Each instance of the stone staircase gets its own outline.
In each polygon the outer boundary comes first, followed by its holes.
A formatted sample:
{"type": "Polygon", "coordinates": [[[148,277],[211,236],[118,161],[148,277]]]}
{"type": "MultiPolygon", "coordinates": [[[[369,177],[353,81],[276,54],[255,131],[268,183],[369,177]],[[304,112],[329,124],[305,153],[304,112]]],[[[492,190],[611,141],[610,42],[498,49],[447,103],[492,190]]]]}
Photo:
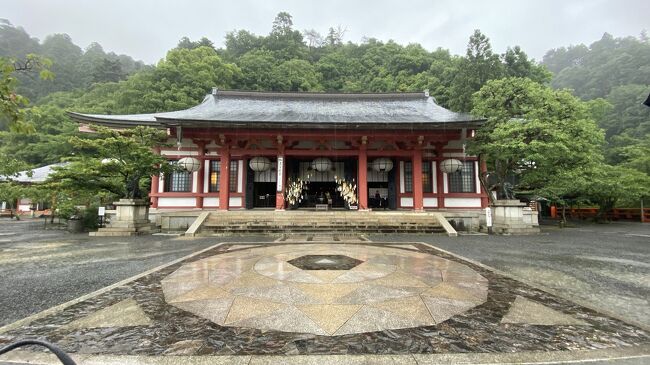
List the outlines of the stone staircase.
{"type": "Polygon", "coordinates": [[[443,225],[449,226],[443,216],[437,213],[423,212],[419,213],[402,211],[379,212],[331,211],[291,210],[293,211],[227,211],[211,212],[203,217],[202,222],[194,222],[197,226],[196,234],[201,236],[216,235],[265,234],[277,235],[298,234],[344,234],[399,233],[424,233],[449,234],[443,225]]]}

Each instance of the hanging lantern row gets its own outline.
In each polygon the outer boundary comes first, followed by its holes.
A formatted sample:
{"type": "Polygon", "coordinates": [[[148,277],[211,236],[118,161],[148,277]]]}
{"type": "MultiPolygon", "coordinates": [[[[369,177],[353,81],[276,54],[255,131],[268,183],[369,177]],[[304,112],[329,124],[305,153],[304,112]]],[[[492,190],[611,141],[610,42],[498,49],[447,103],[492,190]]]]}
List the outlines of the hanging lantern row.
{"type": "Polygon", "coordinates": [[[391,171],[393,167],[393,163],[391,159],[385,158],[379,158],[374,160],[371,164],[372,167],[374,171],[381,172],[387,172],[391,171]]]}
{"type": "Polygon", "coordinates": [[[257,172],[261,172],[268,171],[272,166],[271,160],[265,157],[257,156],[258,157],[253,157],[249,162],[249,166],[253,171],[257,172]]]}
{"type": "Polygon", "coordinates": [[[317,171],[321,172],[328,171],[330,170],[332,166],[332,162],[327,158],[317,158],[312,161],[311,167],[317,171]]]}
{"type": "Polygon", "coordinates": [[[459,160],[455,159],[445,159],[447,160],[443,160],[440,164],[440,167],[441,171],[448,174],[457,172],[461,170],[462,168],[463,163],[459,160]]]}
{"type": "Polygon", "coordinates": [[[180,167],[184,170],[190,172],[195,172],[199,170],[200,166],[200,162],[198,159],[191,157],[186,157],[182,158],[177,162],[180,167]]]}

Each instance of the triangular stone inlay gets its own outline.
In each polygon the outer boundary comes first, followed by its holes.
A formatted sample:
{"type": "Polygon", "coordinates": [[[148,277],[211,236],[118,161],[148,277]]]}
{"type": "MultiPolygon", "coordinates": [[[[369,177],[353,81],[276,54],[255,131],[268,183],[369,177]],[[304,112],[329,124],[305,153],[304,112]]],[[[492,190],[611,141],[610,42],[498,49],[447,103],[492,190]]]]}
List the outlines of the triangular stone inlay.
{"type": "Polygon", "coordinates": [[[363,306],[359,305],[302,305],[297,307],[326,332],[331,335],[332,335],[348,320],[363,306]]]}
{"type": "Polygon", "coordinates": [[[587,323],[571,316],[560,312],[533,301],[520,296],[517,296],[511,306],[510,310],[502,319],[501,323],[523,324],[542,325],[588,325],[587,323]]]}
{"type": "Polygon", "coordinates": [[[260,300],[244,297],[236,297],[226,318],[225,324],[243,320],[254,317],[268,314],[286,307],[284,304],[271,302],[267,300],[260,300]]]}
{"type": "Polygon", "coordinates": [[[127,299],[95,312],[85,317],[72,322],[66,326],[70,328],[97,328],[118,327],[141,326],[149,325],[152,321],[144,312],[134,299],[127,299]]]}
{"type": "Polygon", "coordinates": [[[290,328],[292,332],[316,334],[317,335],[327,335],[327,333],[321,328],[310,318],[305,314],[293,306],[287,306],[279,310],[263,315],[233,323],[232,326],[256,328],[264,330],[281,330],[285,331],[290,328]]]}
{"type": "Polygon", "coordinates": [[[174,303],[174,306],[203,318],[205,318],[215,323],[222,325],[224,324],[225,319],[229,312],[234,299],[234,297],[226,297],[224,298],[189,301],[174,303]]]}
{"type": "Polygon", "coordinates": [[[374,304],[373,307],[374,307],[392,312],[406,318],[410,318],[418,321],[422,325],[433,325],[435,323],[427,307],[419,296],[409,297],[395,300],[391,300],[374,304]]]}

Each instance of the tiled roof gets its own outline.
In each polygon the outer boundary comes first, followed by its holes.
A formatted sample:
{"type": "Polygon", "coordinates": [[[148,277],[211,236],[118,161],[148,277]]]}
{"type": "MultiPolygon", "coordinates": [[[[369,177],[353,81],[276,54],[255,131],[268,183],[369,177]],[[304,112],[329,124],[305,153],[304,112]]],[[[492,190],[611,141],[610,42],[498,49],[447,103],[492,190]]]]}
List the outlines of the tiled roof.
{"type": "Polygon", "coordinates": [[[312,128],[333,125],[344,127],[403,127],[416,124],[422,126],[441,126],[447,124],[480,124],[485,120],[466,114],[453,112],[437,105],[433,98],[423,93],[395,93],[353,94],[331,93],[285,93],[230,91],[217,91],[216,93],[207,95],[199,105],[184,110],[158,113],[123,115],[106,115],[70,113],[72,117],[80,121],[117,126],[148,125],[172,126],[181,125],[226,127],[230,125],[238,127],[243,125],[264,126],[282,126],[312,128]]]}

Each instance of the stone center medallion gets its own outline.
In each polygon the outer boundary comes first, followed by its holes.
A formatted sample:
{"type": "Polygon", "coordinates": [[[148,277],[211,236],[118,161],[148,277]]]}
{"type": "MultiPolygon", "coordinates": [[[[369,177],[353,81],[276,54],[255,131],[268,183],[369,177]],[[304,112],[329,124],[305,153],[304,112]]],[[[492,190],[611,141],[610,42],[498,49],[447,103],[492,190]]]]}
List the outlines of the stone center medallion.
{"type": "Polygon", "coordinates": [[[467,266],[426,253],[383,246],[339,244],[292,244],[251,248],[220,254],[185,264],[161,281],[166,303],[222,326],[259,329],[265,331],[297,332],[331,336],[434,325],[483,303],[487,297],[487,280],[467,266]]]}
{"type": "Polygon", "coordinates": [[[349,270],[363,263],[363,261],[343,255],[306,255],[287,261],[292,265],[300,269],[307,270],[349,270]]]}

